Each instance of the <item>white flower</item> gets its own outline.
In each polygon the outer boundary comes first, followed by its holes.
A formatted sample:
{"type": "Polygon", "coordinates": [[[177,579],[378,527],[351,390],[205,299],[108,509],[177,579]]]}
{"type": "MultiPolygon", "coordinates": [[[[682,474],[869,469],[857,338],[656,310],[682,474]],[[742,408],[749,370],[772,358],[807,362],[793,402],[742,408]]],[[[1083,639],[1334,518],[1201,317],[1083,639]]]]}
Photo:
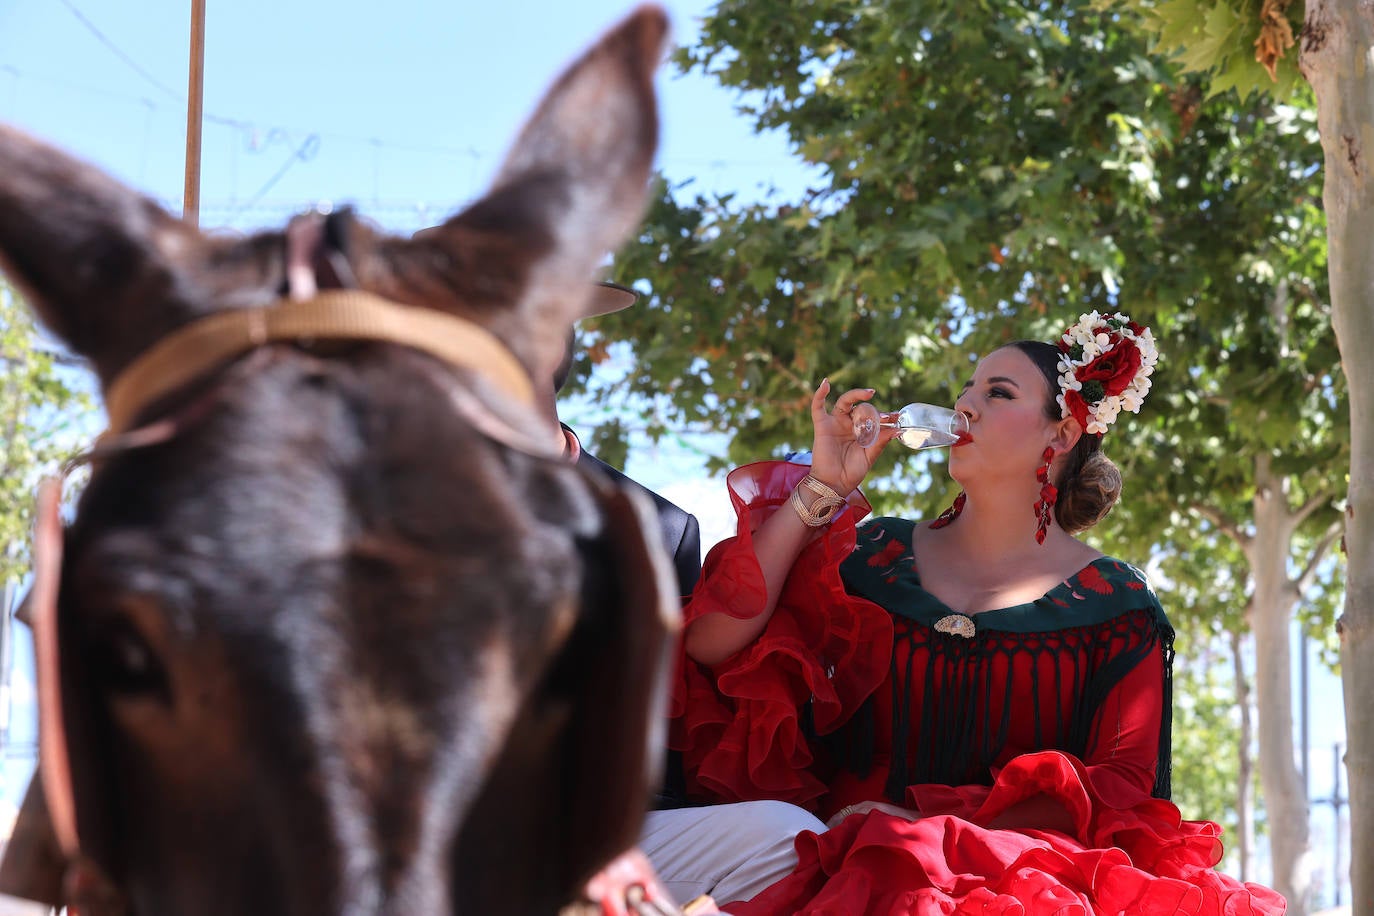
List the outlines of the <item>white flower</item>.
{"type": "Polygon", "coordinates": [[[1151,331],[1147,327],[1134,332],[1129,326],[1130,318],[1118,311],[1106,317],[1095,310],[1080,315],[1078,323],[1065,330],[1060,340],[1071,353],[1062,353],[1057,365],[1059,393],[1056,400],[1064,417],[1072,415],[1065,396],[1072,391],[1082,392],[1083,384],[1077,378],[1077,372],[1103,354],[1112,352],[1124,341],[1132,341],[1140,355],[1140,365],[1134,377],[1119,395],[1101,398],[1098,402],[1088,405],[1087,434],[1103,435],[1123,410],[1137,413],[1152,385],[1150,378],[1158,359],[1158,351],[1151,331]],[[1070,354],[1076,349],[1080,353],[1077,359],[1070,354]],[[1100,325],[1109,325],[1109,330],[1099,330],[1100,325]]]}

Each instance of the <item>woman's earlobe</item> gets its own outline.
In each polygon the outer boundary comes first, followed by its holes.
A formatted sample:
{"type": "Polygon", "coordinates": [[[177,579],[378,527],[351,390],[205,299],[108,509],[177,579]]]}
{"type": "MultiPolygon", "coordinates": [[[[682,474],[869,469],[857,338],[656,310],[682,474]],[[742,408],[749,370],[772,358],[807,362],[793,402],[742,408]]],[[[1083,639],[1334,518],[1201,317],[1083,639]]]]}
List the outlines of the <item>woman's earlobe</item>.
{"type": "Polygon", "coordinates": [[[1077,419],[1070,417],[1061,421],[1051,444],[1058,453],[1063,454],[1071,452],[1084,433],[1082,426],[1077,419]]]}

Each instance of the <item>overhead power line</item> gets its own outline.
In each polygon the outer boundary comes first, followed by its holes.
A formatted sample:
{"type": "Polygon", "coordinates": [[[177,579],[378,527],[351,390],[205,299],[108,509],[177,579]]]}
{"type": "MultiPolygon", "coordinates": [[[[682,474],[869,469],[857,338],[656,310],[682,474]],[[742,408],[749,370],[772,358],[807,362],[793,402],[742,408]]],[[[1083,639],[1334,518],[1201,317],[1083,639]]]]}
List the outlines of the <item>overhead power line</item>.
{"type": "MultiPolygon", "coordinates": [[[[257,138],[264,136],[304,135],[317,137],[321,140],[337,141],[369,146],[377,151],[434,155],[480,160],[497,158],[505,152],[468,145],[459,147],[420,143],[386,141],[374,136],[368,137],[298,126],[262,125],[254,121],[230,117],[206,111],[203,115],[205,121],[240,131],[249,137],[249,148],[256,151],[259,145],[257,138]]],[[[0,66],[0,72],[8,74],[16,80],[24,79],[60,86],[66,89],[91,95],[125,100],[157,112],[167,111],[167,106],[151,98],[88,85],[52,75],[36,73],[6,64],[0,66]]],[[[663,162],[685,167],[704,167],[710,169],[757,169],[769,174],[778,166],[775,158],[737,158],[714,156],[674,156],[663,158],[663,162]]],[[[118,56],[170,97],[177,104],[176,113],[181,114],[186,103],[185,96],[174,92],[156,80],[123,53],[116,50],[118,56]]],[[[69,8],[71,0],[62,0],[69,8]]]]}
{"type": "Polygon", "coordinates": [[[170,98],[185,103],[186,97],[165,85],[116,44],[77,7],[69,0],[60,0],[63,4],[82,25],[104,46],[145,80],[170,98]]]}

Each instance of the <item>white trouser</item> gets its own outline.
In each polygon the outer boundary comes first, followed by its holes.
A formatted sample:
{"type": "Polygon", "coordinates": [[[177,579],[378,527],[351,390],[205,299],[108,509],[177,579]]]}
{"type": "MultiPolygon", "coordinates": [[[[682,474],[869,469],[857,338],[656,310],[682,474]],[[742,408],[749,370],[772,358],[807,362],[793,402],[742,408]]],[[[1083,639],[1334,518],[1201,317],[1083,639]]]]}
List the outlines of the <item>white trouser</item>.
{"type": "Polygon", "coordinates": [[[747,900],[791,872],[798,862],[793,840],[801,830],[824,832],[825,824],[804,809],[785,802],[759,801],[648,812],[638,844],[651,861],[663,885],[679,903],[686,903],[705,893],[721,904],[747,900]]]}

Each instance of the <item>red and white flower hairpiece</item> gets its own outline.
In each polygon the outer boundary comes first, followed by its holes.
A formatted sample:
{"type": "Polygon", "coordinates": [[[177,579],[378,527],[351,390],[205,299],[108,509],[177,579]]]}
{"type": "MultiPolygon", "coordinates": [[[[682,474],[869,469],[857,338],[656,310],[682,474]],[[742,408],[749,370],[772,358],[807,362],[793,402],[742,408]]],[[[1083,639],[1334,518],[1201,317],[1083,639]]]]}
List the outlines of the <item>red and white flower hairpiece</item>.
{"type": "Polygon", "coordinates": [[[1159,357],[1150,330],[1130,320],[1122,314],[1103,315],[1094,311],[1080,316],[1079,322],[1066,329],[1058,345],[1060,352],[1058,401],[1064,418],[1075,417],[1089,434],[1103,435],[1122,409],[1137,413],[1151,385],[1150,378],[1159,357]]]}

